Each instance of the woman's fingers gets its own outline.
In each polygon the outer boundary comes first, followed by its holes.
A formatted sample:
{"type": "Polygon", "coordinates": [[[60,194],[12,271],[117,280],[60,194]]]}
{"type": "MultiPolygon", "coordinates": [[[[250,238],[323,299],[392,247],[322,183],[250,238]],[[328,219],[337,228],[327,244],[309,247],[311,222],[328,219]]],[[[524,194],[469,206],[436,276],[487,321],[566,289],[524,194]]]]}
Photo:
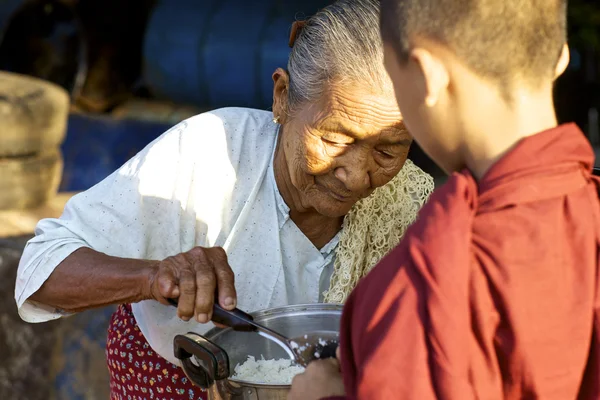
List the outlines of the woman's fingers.
{"type": "Polygon", "coordinates": [[[174,274],[172,269],[160,269],[160,267],[151,280],[151,290],[152,296],[162,304],[169,305],[168,299],[177,299],[179,295],[178,278],[174,274]]]}
{"type": "Polygon", "coordinates": [[[194,317],[199,323],[206,323],[211,320],[215,298],[215,291],[217,291],[220,305],[228,310],[236,307],[237,299],[234,283],[234,274],[228,263],[225,251],[221,248],[208,248],[196,247],[189,251],[166,259],[160,263],[152,285],[155,298],[163,304],[169,304],[168,299],[177,299],[177,314],[182,320],[187,321],[194,317]]]}
{"type": "Polygon", "coordinates": [[[217,281],[217,286],[219,303],[224,309],[231,310],[235,308],[237,303],[237,296],[235,288],[235,276],[231,268],[228,263],[227,256],[223,250],[221,253],[216,255],[217,256],[214,262],[214,269],[217,281]]]}
{"type": "Polygon", "coordinates": [[[187,321],[194,317],[196,298],[196,275],[192,269],[188,267],[189,268],[183,268],[179,270],[179,280],[178,285],[180,294],[178,300],[178,315],[182,320],[187,321]]]}
{"type": "Polygon", "coordinates": [[[216,282],[213,268],[211,264],[210,257],[211,248],[196,247],[185,254],[189,259],[195,274],[196,288],[194,308],[195,317],[198,322],[203,323],[209,322],[212,317],[212,312],[216,282]]]}
{"type": "Polygon", "coordinates": [[[214,270],[209,266],[201,265],[196,268],[196,291],[195,312],[197,321],[201,323],[206,323],[210,321],[212,317],[214,299],[214,295],[216,287],[216,282],[214,270]]]}

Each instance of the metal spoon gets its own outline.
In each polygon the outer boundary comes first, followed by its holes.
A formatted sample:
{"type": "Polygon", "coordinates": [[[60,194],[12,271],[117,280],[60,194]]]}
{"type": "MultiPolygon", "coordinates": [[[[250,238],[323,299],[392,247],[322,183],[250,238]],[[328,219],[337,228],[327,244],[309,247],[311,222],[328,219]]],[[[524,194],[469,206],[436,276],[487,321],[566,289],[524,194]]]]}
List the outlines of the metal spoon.
{"type": "MultiPolygon", "coordinates": [[[[305,367],[313,360],[334,357],[339,341],[337,332],[325,331],[311,333],[297,338],[291,339],[265,326],[255,322],[252,316],[236,308],[232,310],[227,310],[223,308],[215,301],[213,309],[212,321],[216,323],[230,327],[235,331],[256,332],[260,335],[276,343],[286,351],[292,360],[298,364],[305,367]]],[[[173,299],[167,299],[173,306],[177,307],[177,301],[173,299]]]]}

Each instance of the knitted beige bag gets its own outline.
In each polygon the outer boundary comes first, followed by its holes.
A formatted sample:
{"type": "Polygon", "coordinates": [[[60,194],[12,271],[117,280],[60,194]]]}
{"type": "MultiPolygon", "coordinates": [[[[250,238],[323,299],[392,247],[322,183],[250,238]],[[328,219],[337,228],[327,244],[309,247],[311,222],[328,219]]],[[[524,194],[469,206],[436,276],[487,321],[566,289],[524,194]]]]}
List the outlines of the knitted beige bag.
{"type": "Polygon", "coordinates": [[[329,290],[325,294],[325,301],[329,303],[344,303],[347,297],[358,282],[363,277],[391,250],[399,243],[406,230],[415,220],[419,209],[424,205],[434,188],[433,178],[418,167],[412,161],[407,160],[401,171],[387,184],[375,190],[372,195],[356,203],[349,213],[345,217],[340,241],[336,250],[336,257],[329,290]]]}

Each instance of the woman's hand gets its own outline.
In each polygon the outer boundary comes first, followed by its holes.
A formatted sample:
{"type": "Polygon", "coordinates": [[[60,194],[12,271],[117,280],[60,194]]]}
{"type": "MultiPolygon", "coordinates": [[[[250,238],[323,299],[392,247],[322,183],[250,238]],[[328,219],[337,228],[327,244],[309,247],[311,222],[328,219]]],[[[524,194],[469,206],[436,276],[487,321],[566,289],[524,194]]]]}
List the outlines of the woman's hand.
{"type": "Polygon", "coordinates": [[[234,274],[228,263],[225,251],[219,247],[208,248],[196,247],[189,251],[167,258],[159,263],[150,277],[150,290],[152,298],[166,305],[170,304],[167,299],[178,299],[177,315],[183,320],[187,321],[194,317],[199,323],[208,323],[212,317],[213,303],[215,299],[215,291],[217,291],[219,303],[223,308],[230,310],[236,307],[237,297],[234,284],[234,274]]]}

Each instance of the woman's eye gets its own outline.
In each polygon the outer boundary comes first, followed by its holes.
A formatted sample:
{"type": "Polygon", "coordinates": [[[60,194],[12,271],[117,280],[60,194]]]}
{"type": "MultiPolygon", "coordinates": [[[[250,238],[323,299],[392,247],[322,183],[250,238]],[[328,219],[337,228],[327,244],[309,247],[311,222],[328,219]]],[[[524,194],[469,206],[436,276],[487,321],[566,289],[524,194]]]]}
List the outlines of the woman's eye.
{"type": "Polygon", "coordinates": [[[384,157],[389,158],[395,158],[395,155],[390,152],[381,150],[377,150],[378,153],[384,157]]]}
{"type": "Polygon", "coordinates": [[[326,135],[322,137],[321,136],[322,141],[330,145],[342,147],[349,145],[353,143],[353,141],[351,138],[339,136],[334,136],[326,135]]]}
{"type": "Polygon", "coordinates": [[[326,139],[322,139],[324,143],[325,143],[332,146],[343,147],[344,147],[348,145],[344,143],[340,143],[332,141],[326,139]]]}

